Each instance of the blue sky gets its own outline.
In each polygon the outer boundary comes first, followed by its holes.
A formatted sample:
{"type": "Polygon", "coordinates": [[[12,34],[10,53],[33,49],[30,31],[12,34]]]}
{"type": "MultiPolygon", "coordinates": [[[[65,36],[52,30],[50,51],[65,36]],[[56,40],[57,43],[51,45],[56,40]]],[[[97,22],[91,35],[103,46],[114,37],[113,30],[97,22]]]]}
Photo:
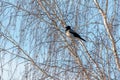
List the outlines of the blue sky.
{"type": "MultiPolygon", "coordinates": [[[[23,11],[24,12],[21,11],[16,14],[16,10],[15,8],[11,8],[11,6],[6,6],[9,8],[4,7],[1,9],[6,9],[4,12],[4,16],[3,13],[0,17],[0,21],[2,22],[1,28],[0,26],[1,32],[3,32],[7,34],[7,35],[15,40],[17,44],[21,46],[30,56],[34,57],[35,55],[39,56],[38,62],[42,63],[46,61],[45,53],[46,55],[48,51],[48,47],[46,43],[43,43],[42,47],[39,45],[41,42],[48,41],[48,38],[43,34],[44,32],[49,33],[49,30],[53,28],[51,28],[46,30],[45,31],[46,27],[52,26],[47,24],[47,26],[44,27],[44,25],[46,25],[46,22],[39,22],[39,19],[35,17],[30,15],[28,16],[23,16],[25,17],[20,16],[14,17],[14,15],[22,15],[27,14],[23,11]],[[45,38],[40,41],[42,37],[43,38],[45,38]],[[36,43],[38,45],[33,45],[36,43]],[[40,42],[38,42],[36,41],[38,40],[40,42]],[[10,22],[8,21],[11,20],[10,22]],[[37,30],[36,28],[37,26],[37,30]]],[[[105,39],[105,45],[110,45],[106,39],[108,39],[108,37],[106,37],[105,29],[103,24],[102,17],[99,17],[100,14],[99,13],[97,9],[95,9],[95,6],[90,6],[94,4],[94,3],[90,5],[89,2],[84,2],[86,1],[82,0],[83,1],[81,5],[75,5],[72,0],[69,1],[70,4],[68,8],[65,3],[66,1],[61,0],[58,6],[61,6],[60,9],[62,11],[64,19],[67,25],[71,25],[73,29],[74,29],[83,37],[89,41],[85,44],[90,52],[94,52],[96,50],[94,50],[96,46],[96,45],[93,44],[99,44],[99,41],[102,40],[104,41],[105,39]],[[77,21],[75,17],[77,12],[77,6],[80,7],[78,12],[79,14],[77,21]],[[90,7],[92,8],[86,8],[86,6],[90,7]],[[68,11],[66,11],[66,9],[67,7],[68,9],[68,11]],[[95,24],[98,22],[100,24],[95,24]],[[99,33],[101,35],[98,37],[99,33]],[[62,7],[61,5],[62,3],[62,7]],[[84,15],[84,19],[83,17],[84,15]],[[96,37],[97,35],[97,39],[96,37]]],[[[3,75],[5,79],[6,80],[10,79],[11,76],[15,69],[16,65],[18,65],[16,70],[14,78],[18,78],[22,76],[25,66],[26,63],[18,64],[24,61],[22,58],[17,59],[17,58],[11,62],[10,63],[5,65],[4,68],[3,75]]],[[[5,40],[7,40],[2,37],[0,40],[1,47],[0,48],[5,48],[11,52],[15,52],[13,53],[17,54],[18,50],[12,46],[14,45],[8,41],[6,43],[5,40]]],[[[3,64],[10,60],[10,59],[15,57],[16,56],[8,55],[1,55],[1,59],[4,63],[3,64]]],[[[109,0],[108,15],[109,19],[111,17],[113,13],[111,12],[114,10],[112,6],[113,5],[115,5],[109,0]]],[[[83,51],[81,46],[79,46],[79,56],[84,56],[81,58],[83,62],[84,62],[88,61],[84,58],[87,57],[81,53],[85,52],[83,51]]],[[[108,54],[104,54],[106,53],[106,49],[102,49],[102,54],[100,54],[104,60],[103,59],[103,64],[105,60],[106,62],[106,57],[108,57],[108,54]]],[[[62,56],[61,52],[59,52],[58,64],[62,64],[61,65],[65,63],[61,56],[62,56]]],[[[27,9],[28,8],[26,7],[30,5],[26,3],[27,1],[21,5],[25,8],[27,9]]],[[[62,32],[64,33],[64,29],[63,29],[58,20],[58,24],[62,32]]],[[[15,0],[7,0],[11,3],[16,4],[17,1],[15,0]]],[[[66,54],[64,55],[68,55],[68,51],[66,50],[64,50],[66,54]]],[[[104,45],[99,45],[98,47],[98,51],[101,46],[103,46],[104,45]]],[[[119,47],[120,42],[119,40],[117,44],[119,47]]],[[[45,17],[44,18],[47,22],[48,18],[45,17]]],[[[93,56],[97,54],[100,52],[96,53],[91,57],[95,57],[93,56]]],[[[112,63],[111,65],[112,67],[112,64],[116,64],[114,62],[110,62],[112,63]]],[[[100,7],[104,8],[104,4],[100,7]]],[[[70,58],[72,57],[67,57],[66,60],[70,58]]],[[[111,51],[109,51],[110,56],[111,55],[111,51]]],[[[113,65],[113,68],[117,67],[114,65],[113,65]]],[[[120,34],[119,34],[115,37],[120,36],[120,34]]],[[[20,54],[24,57],[26,56],[24,55],[20,54]]],[[[76,3],[79,1],[75,0],[76,3]]],[[[86,65],[87,65],[87,63],[83,63],[86,65]]],[[[52,35],[50,38],[51,38],[52,41],[52,35]]],[[[115,59],[112,56],[113,60],[115,59]]],[[[115,70],[116,72],[118,71],[116,70],[115,70]]],[[[118,31],[119,33],[119,28],[118,31]]]]}

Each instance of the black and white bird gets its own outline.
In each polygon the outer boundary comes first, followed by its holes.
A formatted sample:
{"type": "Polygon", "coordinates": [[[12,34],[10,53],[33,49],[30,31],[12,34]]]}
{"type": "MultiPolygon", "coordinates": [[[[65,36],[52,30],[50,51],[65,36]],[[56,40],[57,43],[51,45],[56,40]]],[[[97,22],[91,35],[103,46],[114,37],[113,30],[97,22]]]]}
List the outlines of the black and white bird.
{"type": "Polygon", "coordinates": [[[67,36],[73,38],[74,37],[84,41],[87,41],[85,40],[84,39],[80,37],[80,35],[73,30],[72,30],[70,26],[66,26],[68,27],[64,27],[66,28],[65,32],[67,36]]]}

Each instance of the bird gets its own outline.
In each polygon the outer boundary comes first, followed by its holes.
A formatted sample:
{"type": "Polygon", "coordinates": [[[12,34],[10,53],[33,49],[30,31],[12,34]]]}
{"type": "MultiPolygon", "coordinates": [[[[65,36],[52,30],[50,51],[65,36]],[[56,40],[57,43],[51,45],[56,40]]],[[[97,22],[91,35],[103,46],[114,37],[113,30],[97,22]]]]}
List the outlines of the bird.
{"type": "Polygon", "coordinates": [[[78,33],[71,29],[71,26],[66,26],[65,29],[66,27],[65,34],[66,32],[66,36],[73,38],[73,37],[77,38],[86,42],[86,40],[81,37],[78,33]]]}

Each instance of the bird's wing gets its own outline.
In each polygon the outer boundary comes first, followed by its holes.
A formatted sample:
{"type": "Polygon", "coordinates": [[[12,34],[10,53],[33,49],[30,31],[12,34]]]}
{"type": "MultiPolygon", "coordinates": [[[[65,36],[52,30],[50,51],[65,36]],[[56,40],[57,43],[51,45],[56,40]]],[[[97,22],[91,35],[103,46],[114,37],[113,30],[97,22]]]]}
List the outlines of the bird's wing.
{"type": "Polygon", "coordinates": [[[70,33],[75,34],[77,33],[73,30],[71,29],[70,29],[70,33]]]}
{"type": "Polygon", "coordinates": [[[78,38],[84,41],[87,41],[85,40],[84,39],[80,37],[80,35],[71,29],[70,32],[72,35],[73,33],[73,36],[78,38]]]}
{"type": "Polygon", "coordinates": [[[80,37],[78,33],[77,33],[73,30],[71,28],[70,33],[72,34],[76,37],[80,37]]]}

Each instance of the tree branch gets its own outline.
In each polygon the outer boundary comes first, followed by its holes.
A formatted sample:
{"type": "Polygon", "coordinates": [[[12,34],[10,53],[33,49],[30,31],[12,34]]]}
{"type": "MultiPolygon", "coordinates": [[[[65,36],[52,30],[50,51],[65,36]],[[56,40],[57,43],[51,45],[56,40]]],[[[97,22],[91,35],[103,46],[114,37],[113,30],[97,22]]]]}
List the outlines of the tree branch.
{"type": "MultiPolygon", "coordinates": [[[[96,6],[101,14],[103,18],[103,23],[104,21],[105,28],[108,34],[109,38],[111,41],[112,45],[112,49],[115,59],[118,70],[120,71],[120,64],[118,55],[115,42],[114,38],[111,32],[110,31],[109,26],[107,21],[107,17],[105,13],[99,5],[100,4],[96,1],[98,0],[94,0],[94,2],[96,6]]],[[[106,5],[106,7],[107,7],[107,6],[106,5]]]]}

